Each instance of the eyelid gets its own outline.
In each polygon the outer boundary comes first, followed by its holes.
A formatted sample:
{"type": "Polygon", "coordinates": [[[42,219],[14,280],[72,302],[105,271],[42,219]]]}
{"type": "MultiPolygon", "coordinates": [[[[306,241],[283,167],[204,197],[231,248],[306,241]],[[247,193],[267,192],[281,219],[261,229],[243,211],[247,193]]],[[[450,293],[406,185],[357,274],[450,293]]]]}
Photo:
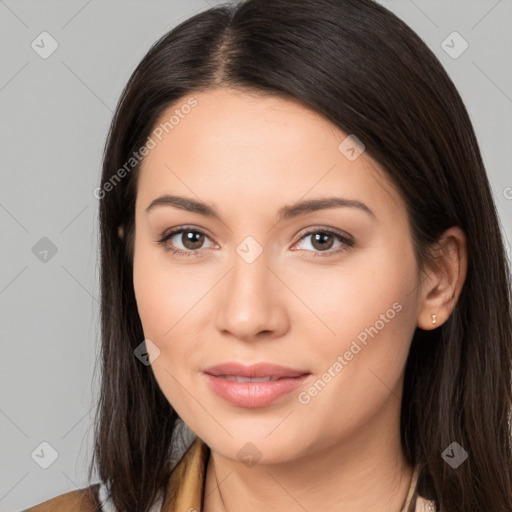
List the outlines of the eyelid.
{"type": "Polygon", "coordinates": [[[343,238],[352,240],[354,238],[350,234],[340,229],[326,226],[312,225],[314,226],[309,226],[305,228],[299,232],[297,241],[300,241],[304,236],[320,232],[324,233],[328,233],[339,236],[343,238]]]}
{"type": "Polygon", "coordinates": [[[173,236],[181,232],[187,231],[200,233],[210,238],[211,238],[210,234],[204,229],[193,225],[182,225],[184,226],[179,226],[165,230],[161,236],[159,241],[164,239],[168,239],[173,236]]]}

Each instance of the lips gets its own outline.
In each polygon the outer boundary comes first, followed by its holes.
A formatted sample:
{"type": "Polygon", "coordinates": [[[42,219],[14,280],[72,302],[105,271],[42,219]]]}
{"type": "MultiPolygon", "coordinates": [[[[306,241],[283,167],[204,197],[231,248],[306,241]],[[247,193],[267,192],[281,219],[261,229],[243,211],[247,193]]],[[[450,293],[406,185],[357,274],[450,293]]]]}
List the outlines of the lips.
{"type": "Polygon", "coordinates": [[[209,367],[203,372],[214,376],[234,376],[252,378],[264,378],[273,377],[277,378],[288,377],[297,377],[309,373],[309,372],[269,363],[259,363],[247,366],[236,362],[229,362],[209,367]]]}
{"type": "Polygon", "coordinates": [[[241,407],[253,408],[268,405],[302,385],[311,374],[305,371],[268,363],[260,363],[248,366],[234,362],[230,362],[206,368],[203,372],[211,389],[220,397],[234,405],[241,407]]]}
{"type": "Polygon", "coordinates": [[[225,379],[234,382],[268,382],[277,380],[283,377],[248,377],[228,375],[218,375],[217,377],[225,379]]]}

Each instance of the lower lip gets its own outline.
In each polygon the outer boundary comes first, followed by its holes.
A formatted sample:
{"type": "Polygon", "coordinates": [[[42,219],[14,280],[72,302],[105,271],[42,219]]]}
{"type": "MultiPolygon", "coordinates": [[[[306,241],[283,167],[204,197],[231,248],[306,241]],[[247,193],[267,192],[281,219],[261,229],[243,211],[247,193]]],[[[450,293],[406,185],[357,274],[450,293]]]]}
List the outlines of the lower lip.
{"type": "Polygon", "coordinates": [[[263,407],[292,392],[303,384],[310,374],[306,374],[298,377],[281,378],[275,381],[261,382],[247,382],[243,383],[231,381],[227,379],[207,374],[205,374],[209,385],[214,392],[225,400],[237,406],[249,408],[263,407]]]}

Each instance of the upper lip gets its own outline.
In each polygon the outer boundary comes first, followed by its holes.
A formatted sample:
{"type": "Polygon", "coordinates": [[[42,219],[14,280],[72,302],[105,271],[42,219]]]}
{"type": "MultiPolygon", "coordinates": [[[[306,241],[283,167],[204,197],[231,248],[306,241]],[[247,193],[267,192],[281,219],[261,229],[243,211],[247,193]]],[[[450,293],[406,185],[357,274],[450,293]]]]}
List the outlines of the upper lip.
{"type": "Polygon", "coordinates": [[[309,372],[265,362],[250,365],[246,365],[236,362],[227,362],[209,367],[203,371],[204,373],[215,376],[225,375],[230,376],[238,376],[251,378],[254,377],[296,377],[308,374],[309,372]]]}

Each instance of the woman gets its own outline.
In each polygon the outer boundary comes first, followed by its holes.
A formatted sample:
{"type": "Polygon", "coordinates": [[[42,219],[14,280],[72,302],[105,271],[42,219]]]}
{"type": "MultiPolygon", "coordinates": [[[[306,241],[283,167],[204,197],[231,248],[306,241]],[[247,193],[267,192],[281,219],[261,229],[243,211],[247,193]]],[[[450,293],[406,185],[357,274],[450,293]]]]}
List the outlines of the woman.
{"type": "Polygon", "coordinates": [[[469,116],[452,82],[426,45],[398,18],[371,0],[249,0],[234,6],[222,6],[200,13],[169,32],[153,46],[130,78],[117,108],[106,146],[101,186],[94,192],[100,201],[103,364],[102,391],[97,417],[95,459],[102,482],[58,497],[29,510],[189,511],[278,510],[485,512],[512,510],[510,429],[511,353],[510,277],[492,195],[469,116]],[[179,447],[181,429],[192,436],[179,447]]]}

